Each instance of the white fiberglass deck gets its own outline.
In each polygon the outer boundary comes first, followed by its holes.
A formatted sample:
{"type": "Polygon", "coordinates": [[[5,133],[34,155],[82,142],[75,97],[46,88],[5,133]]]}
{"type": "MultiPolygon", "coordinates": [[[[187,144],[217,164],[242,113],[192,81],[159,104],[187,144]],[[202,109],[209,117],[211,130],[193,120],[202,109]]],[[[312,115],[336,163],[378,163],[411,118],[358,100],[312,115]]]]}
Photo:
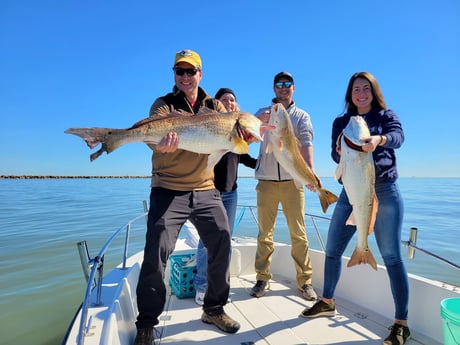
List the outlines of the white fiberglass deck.
{"type": "MultiPolygon", "coordinates": [[[[217,345],[221,344],[258,345],[343,344],[380,344],[389,332],[388,327],[392,324],[392,320],[384,318],[368,310],[341,299],[336,300],[337,315],[333,318],[326,318],[306,319],[298,316],[306,306],[310,306],[314,303],[304,300],[296,287],[295,281],[275,276],[271,284],[271,288],[264,297],[254,298],[249,295],[249,289],[255,284],[255,275],[246,275],[231,278],[231,302],[225,308],[226,312],[240,323],[241,327],[236,334],[227,334],[219,330],[215,326],[206,324],[200,321],[202,310],[195,302],[193,298],[185,299],[178,299],[172,294],[168,300],[167,309],[161,317],[161,324],[156,327],[158,333],[154,344],[180,344],[185,345],[198,344],[217,345]]],[[[418,334],[414,334],[408,344],[439,344],[418,334]]]]}
{"type": "MultiPolygon", "coordinates": [[[[250,296],[249,291],[256,279],[254,272],[255,240],[240,239],[233,243],[232,260],[230,267],[231,277],[230,303],[225,306],[225,311],[242,325],[236,334],[226,334],[212,325],[201,322],[202,308],[194,303],[194,298],[178,299],[169,291],[166,305],[156,329],[155,345],[165,344],[244,345],[380,344],[389,333],[388,327],[392,325],[393,304],[385,269],[380,265],[377,272],[365,264],[350,268],[345,267],[348,259],[344,257],[342,275],[336,291],[336,302],[337,316],[330,318],[306,319],[298,316],[302,310],[314,303],[303,299],[296,286],[294,265],[290,256],[291,247],[284,244],[277,244],[271,263],[272,279],[266,295],[260,298],[250,296]]],[[[139,252],[128,259],[127,269],[113,269],[104,279],[101,305],[94,305],[95,294],[93,294],[88,320],[87,334],[84,338],[84,345],[130,345],[134,343],[137,308],[135,292],[143,253],[139,252]]],[[[439,311],[439,304],[442,299],[459,296],[458,288],[409,274],[411,294],[409,304],[409,326],[413,336],[407,344],[439,345],[442,341],[442,322],[439,311]]],[[[313,267],[320,267],[313,272],[313,284],[318,294],[322,293],[324,253],[311,249],[310,256],[313,267]]],[[[77,327],[71,327],[66,345],[77,344],[77,327]]],[[[195,249],[181,249],[176,246],[176,253],[189,255],[195,249]]],[[[167,265],[165,283],[170,276],[170,265],[167,265]]],[[[74,322],[79,326],[81,313],[74,322]]]]}

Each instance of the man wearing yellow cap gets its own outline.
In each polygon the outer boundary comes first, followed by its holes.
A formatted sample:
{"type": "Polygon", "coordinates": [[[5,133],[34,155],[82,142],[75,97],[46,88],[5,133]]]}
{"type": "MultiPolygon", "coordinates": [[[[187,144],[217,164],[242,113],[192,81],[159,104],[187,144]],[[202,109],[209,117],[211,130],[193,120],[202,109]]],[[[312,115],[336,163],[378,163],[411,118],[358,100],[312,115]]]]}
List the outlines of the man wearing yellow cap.
{"type": "MultiPolygon", "coordinates": [[[[150,145],[153,151],[152,160],[152,175],[150,200],[144,257],[137,288],[137,300],[139,313],[136,324],[138,330],[135,345],[151,345],[154,337],[154,326],[158,324],[158,318],[163,311],[166,298],[166,288],[164,282],[164,270],[169,256],[172,252],[181,227],[188,219],[194,224],[208,252],[207,290],[204,300],[202,322],[213,324],[225,332],[236,333],[241,326],[226,314],[223,307],[227,302],[229,291],[229,256],[231,239],[227,216],[219,194],[214,185],[213,169],[207,169],[208,156],[178,149],[179,137],[172,131],[156,145],[150,145]]],[[[181,110],[196,115],[202,107],[211,108],[219,112],[226,112],[224,105],[212,98],[199,86],[202,76],[202,64],[200,56],[192,50],[183,50],[176,53],[173,68],[175,83],[172,92],[155,100],[150,110],[150,116],[164,116],[175,110],[181,110]]]]}

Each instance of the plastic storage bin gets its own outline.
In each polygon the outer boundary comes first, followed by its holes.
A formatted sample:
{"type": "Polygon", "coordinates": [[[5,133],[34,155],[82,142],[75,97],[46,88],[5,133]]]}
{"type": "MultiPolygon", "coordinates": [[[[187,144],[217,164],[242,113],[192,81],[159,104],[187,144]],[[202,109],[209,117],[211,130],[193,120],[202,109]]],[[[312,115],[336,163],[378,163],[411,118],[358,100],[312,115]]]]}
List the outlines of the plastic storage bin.
{"type": "Polygon", "coordinates": [[[172,293],[179,299],[193,297],[195,296],[194,278],[197,271],[196,267],[196,263],[194,259],[195,254],[174,254],[170,256],[170,273],[169,284],[172,290],[172,293]]]}

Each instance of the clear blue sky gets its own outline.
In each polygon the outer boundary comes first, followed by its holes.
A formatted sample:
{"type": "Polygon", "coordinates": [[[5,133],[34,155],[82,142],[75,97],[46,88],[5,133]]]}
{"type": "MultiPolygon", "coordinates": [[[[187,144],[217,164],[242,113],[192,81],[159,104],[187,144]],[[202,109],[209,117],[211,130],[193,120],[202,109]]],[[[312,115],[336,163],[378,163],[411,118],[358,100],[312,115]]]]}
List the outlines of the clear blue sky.
{"type": "MultiPolygon", "coordinates": [[[[81,139],[64,133],[68,127],[102,127],[125,128],[146,117],[154,99],[169,92],[173,85],[172,67],[175,51],[188,48],[198,51],[203,59],[202,87],[213,96],[219,87],[233,87],[242,110],[253,112],[271,102],[273,75],[282,70],[292,72],[296,83],[295,102],[310,113],[315,131],[314,143],[316,172],[320,176],[333,176],[336,164],[330,159],[330,136],[333,119],[343,112],[345,90],[350,76],[357,71],[370,71],[380,83],[388,106],[400,116],[406,135],[406,142],[397,152],[400,176],[460,177],[459,129],[460,69],[460,4],[459,0],[313,1],[174,1],[27,1],[3,0],[0,4],[0,108],[1,122],[0,151],[0,175],[149,175],[151,170],[150,149],[140,143],[127,145],[90,163],[90,150],[81,139]]],[[[253,143],[250,154],[257,156],[258,145],[253,143]]],[[[241,169],[240,175],[251,175],[253,171],[241,169]]]]}

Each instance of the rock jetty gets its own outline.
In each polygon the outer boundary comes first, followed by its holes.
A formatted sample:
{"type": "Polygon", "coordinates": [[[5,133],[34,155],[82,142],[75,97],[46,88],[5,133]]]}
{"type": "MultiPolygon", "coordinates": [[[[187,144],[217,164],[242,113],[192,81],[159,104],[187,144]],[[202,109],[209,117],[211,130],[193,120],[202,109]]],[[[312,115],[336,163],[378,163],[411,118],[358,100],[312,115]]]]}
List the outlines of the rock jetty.
{"type": "Polygon", "coordinates": [[[151,176],[69,176],[47,175],[0,175],[0,179],[113,179],[115,178],[120,179],[147,178],[151,178],[151,176]]]}

